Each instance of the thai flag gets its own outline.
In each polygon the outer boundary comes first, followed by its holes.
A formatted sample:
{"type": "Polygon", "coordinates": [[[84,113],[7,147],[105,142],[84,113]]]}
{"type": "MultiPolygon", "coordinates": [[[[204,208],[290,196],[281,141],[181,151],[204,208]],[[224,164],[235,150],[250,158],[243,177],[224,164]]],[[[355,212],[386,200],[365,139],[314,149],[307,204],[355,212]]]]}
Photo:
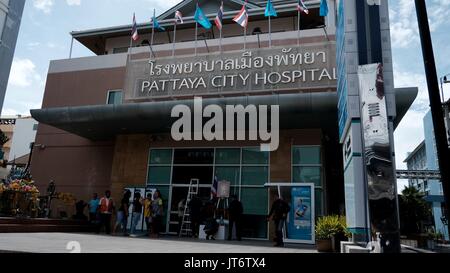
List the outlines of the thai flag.
{"type": "Polygon", "coordinates": [[[298,0],[298,2],[297,7],[298,11],[303,12],[306,14],[309,14],[309,10],[308,9],[303,1],[304,0],[298,0]]]}
{"type": "Polygon", "coordinates": [[[182,13],[180,11],[176,11],[175,16],[175,22],[176,24],[180,23],[182,24],[184,23],[182,13]]]}
{"type": "Polygon", "coordinates": [[[217,197],[218,193],[218,179],[216,175],[214,178],[214,181],[211,187],[211,199],[213,199],[217,197]]]}
{"type": "Polygon", "coordinates": [[[223,7],[223,3],[222,1],[220,8],[216,17],[214,21],[215,23],[215,24],[219,30],[222,30],[223,24],[222,25],[223,17],[223,12],[224,14],[223,7]]]}
{"type": "Polygon", "coordinates": [[[248,3],[246,2],[243,6],[239,13],[234,17],[233,21],[234,21],[240,25],[244,28],[247,28],[248,23],[249,19],[249,18],[246,5],[248,3]]]}
{"type": "Polygon", "coordinates": [[[133,15],[133,19],[132,34],[132,39],[135,41],[137,41],[139,38],[137,26],[135,15],[134,13],[133,15]]]}

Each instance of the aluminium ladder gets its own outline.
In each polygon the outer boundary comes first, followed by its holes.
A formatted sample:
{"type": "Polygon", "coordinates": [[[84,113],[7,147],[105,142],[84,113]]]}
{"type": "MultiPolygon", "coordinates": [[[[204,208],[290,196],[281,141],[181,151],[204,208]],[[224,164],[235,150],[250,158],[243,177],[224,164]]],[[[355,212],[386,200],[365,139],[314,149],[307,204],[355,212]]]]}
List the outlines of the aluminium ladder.
{"type": "Polygon", "coordinates": [[[186,200],[183,217],[182,218],[182,224],[180,228],[180,232],[179,235],[180,237],[185,236],[192,236],[193,233],[192,228],[192,224],[190,216],[190,204],[191,200],[199,194],[199,179],[191,179],[189,188],[186,200]]]}

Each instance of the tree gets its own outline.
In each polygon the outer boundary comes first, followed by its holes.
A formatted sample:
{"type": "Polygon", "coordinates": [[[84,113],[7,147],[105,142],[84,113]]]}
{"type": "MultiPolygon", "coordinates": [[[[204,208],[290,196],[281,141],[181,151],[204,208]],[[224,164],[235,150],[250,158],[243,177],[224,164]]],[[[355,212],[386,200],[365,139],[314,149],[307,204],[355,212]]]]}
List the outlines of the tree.
{"type": "Polygon", "coordinates": [[[401,230],[402,234],[406,235],[417,234],[424,232],[423,227],[425,222],[428,222],[432,215],[430,206],[424,199],[425,195],[418,190],[414,187],[408,187],[403,190],[402,194],[399,199],[400,211],[401,230]]]}

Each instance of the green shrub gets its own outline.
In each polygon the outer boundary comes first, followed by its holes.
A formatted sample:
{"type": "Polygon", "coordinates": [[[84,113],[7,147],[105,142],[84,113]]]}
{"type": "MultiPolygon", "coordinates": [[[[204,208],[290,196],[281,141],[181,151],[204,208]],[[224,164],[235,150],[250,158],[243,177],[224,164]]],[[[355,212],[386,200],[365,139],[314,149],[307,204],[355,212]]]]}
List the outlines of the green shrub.
{"type": "Polygon", "coordinates": [[[350,235],[347,229],[345,217],[333,215],[332,216],[328,216],[320,217],[317,222],[316,225],[316,238],[319,240],[325,240],[330,239],[334,236],[338,234],[341,234],[347,236],[345,237],[349,237],[350,235]]]}

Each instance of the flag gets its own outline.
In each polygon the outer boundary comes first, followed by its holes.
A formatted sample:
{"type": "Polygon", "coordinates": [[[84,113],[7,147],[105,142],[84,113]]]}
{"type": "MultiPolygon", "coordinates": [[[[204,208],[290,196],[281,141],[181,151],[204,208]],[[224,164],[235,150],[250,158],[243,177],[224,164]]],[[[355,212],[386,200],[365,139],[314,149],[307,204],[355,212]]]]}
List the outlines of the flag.
{"type": "Polygon", "coordinates": [[[212,26],[210,22],[197,3],[196,13],[195,11],[194,19],[196,22],[206,29],[210,29],[212,26]]]}
{"type": "Polygon", "coordinates": [[[176,11],[175,16],[175,22],[176,24],[180,23],[183,24],[184,22],[182,14],[180,11],[176,11]]]}
{"type": "Polygon", "coordinates": [[[306,14],[309,14],[309,11],[305,4],[303,0],[298,0],[297,7],[298,11],[303,12],[306,14]]]}
{"type": "Polygon", "coordinates": [[[240,11],[233,19],[233,21],[234,21],[240,25],[244,28],[247,28],[248,23],[249,19],[249,18],[247,10],[246,3],[245,3],[240,11]]]}
{"type": "Polygon", "coordinates": [[[132,39],[135,41],[137,41],[139,38],[137,26],[135,15],[136,14],[133,14],[133,18],[132,33],[131,33],[132,35],[132,39]]]}
{"type": "Polygon", "coordinates": [[[161,31],[165,31],[165,28],[161,26],[160,25],[156,17],[155,16],[152,18],[153,28],[156,29],[157,29],[161,31]]]}
{"type": "Polygon", "coordinates": [[[265,12],[265,17],[277,17],[277,13],[271,1],[272,0],[268,0],[265,12]]]}
{"type": "Polygon", "coordinates": [[[326,17],[328,14],[328,10],[329,12],[328,7],[327,0],[321,0],[320,9],[320,16],[326,17]]]}
{"type": "Polygon", "coordinates": [[[217,198],[218,192],[218,179],[216,175],[214,178],[214,181],[211,187],[211,199],[217,198]]]}
{"type": "Polygon", "coordinates": [[[223,26],[222,22],[223,20],[223,2],[222,2],[217,15],[214,21],[215,24],[219,30],[221,30],[223,26]]]}

